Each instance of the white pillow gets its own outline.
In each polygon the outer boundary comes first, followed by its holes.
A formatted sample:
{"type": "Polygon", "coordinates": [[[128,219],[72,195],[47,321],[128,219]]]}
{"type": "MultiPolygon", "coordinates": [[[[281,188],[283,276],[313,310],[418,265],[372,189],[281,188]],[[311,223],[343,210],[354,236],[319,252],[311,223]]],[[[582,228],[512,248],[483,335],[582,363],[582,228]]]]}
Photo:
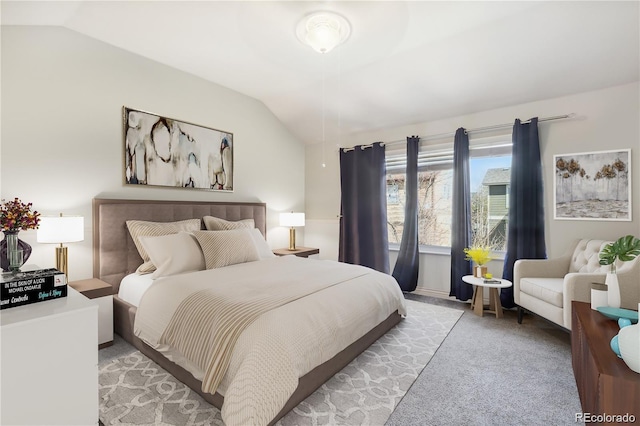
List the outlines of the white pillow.
{"type": "Polygon", "coordinates": [[[198,242],[192,234],[185,232],[178,232],[180,233],[151,237],[140,237],[141,242],[149,256],[152,263],[156,266],[156,270],[152,273],[152,279],[188,272],[203,270],[205,269],[205,259],[198,242]]]}
{"type": "Polygon", "coordinates": [[[276,256],[270,248],[262,234],[258,228],[254,228],[249,231],[254,241],[258,256],[260,260],[276,257],[276,256]]]}
{"type": "Polygon", "coordinates": [[[201,219],[189,219],[175,222],[154,222],[134,220],[129,220],[125,222],[131,235],[135,245],[143,261],[136,271],[138,273],[149,273],[154,271],[155,267],[145,250],[140,241],[140,237],[151,236],[159,236],[175,234],[181,231],[187,231],[187,232],[199,230],[201,226],[201,219]]]}
{"type": "Polygon", "coordinates": [[[203,221],[207,230],[213,231],[217,231],[239,229],[250,229],[255,228],[255,223],[254,219],[244,219],[237,221],[229,221],[219,218],[211,216],[204,216],[203,221]]]}
{"type": "Polygon", "coordinates": [[[213,269],[235,264],[259,260],[257,250],[253,238],[248,229],[236,229],[238,230],[214,231],[197,231],[193,233],[199,243],[205,259],[206,269],[213,269]]]}

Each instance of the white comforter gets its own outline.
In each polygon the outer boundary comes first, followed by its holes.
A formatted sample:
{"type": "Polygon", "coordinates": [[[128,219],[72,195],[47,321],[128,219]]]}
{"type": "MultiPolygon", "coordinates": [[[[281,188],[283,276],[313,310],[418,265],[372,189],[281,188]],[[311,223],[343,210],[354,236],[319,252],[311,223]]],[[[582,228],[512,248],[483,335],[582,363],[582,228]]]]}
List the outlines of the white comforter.
{"type": "Polygon", "coordinates": [[[159,344],[160,338],[171,319],[172,313],[189,294],[209,286],[228,286],[231,291],[241,285],[255,286],[275,279],[302,284],[311,280],[318,280],[323,275],[339,274],[342,282],[263,314],[247,328],[237,341],[228,369],[217,391],[226,398],[221,413],[226,425],[266,424],[276,416],[297,387],[299,378],[334,356],[397,310],[402,315],[406,314],[405,301],[397,283],[391,276],[363,267],[322,260],[303,259],[293,256],[281,257],[159,279],[142,298],[136,315],[135,334],[157,350],[192,373],[200,381],[204,375],[202,369],[170,347],[159,344]],[[344,280],[345,268],[350,268],[351,278],[344,280]],[[326,269],[326,273],[318,274],[319,267],[326,269]]]}

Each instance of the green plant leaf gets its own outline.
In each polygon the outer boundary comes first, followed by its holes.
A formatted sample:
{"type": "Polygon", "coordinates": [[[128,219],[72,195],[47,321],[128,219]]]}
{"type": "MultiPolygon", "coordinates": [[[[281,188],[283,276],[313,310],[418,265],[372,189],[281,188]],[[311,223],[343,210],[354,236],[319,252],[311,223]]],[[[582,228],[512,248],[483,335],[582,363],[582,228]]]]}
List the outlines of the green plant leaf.
{"type": "Polygon", "coordinates": [[[601,251],[599,255],[601,265],[609,265],[613,263],[618,259],[622,261],[630,261],[640,255],[640,239],[637,238],[631,235],[627,235],[620,238],[614,242],[606,245],[601,251]]]}

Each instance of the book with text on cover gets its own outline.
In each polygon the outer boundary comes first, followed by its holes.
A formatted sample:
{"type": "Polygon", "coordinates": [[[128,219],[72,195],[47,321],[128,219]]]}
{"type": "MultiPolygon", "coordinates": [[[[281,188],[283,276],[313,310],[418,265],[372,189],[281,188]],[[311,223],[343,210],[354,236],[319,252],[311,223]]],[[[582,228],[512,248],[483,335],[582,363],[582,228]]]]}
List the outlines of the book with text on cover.
{"type": "Polygon", "coordinates": [[[54,268],[27,271],[29,272],[6,273],[0,274],[0,309],[4,309],[49,300],[55,299],[67,296],[67,282],[65,274],[54,268]]]}

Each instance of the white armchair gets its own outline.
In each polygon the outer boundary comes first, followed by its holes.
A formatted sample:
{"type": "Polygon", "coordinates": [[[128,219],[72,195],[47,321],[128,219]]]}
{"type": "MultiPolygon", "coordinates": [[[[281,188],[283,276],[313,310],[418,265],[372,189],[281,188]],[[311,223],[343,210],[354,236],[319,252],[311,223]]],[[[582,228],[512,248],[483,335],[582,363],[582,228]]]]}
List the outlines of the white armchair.
{"type": "MultiPolygon", "coordinates": [[[[602,247],[611,241],[582,239],[578,241],[573,252],[555,259],[521,259],[514,263],[514,299],[518,307],[518,323],[522,322],[523,310],[529,311],[547,319],[567,329],[571,329],[571,300],[591,302],[591,283],[604,283],[606,275],[610,267],[599,264],[599,254],[602,247]]],[[[635,309],[640,301],[640,256],[631,261],[617,264],[617,271],[620,288],[622,308],[635,309]]]]}

